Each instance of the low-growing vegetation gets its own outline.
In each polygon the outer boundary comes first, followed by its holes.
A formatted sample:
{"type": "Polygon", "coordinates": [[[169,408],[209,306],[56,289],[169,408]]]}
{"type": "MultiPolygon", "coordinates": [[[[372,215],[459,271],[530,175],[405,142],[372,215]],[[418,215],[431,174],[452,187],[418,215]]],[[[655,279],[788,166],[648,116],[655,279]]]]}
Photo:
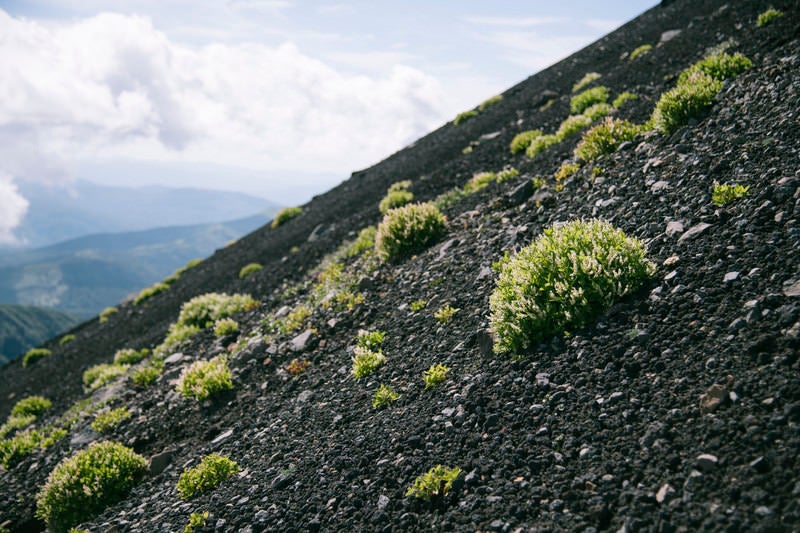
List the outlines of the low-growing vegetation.
{"type": "Polygon", "coordinates": [[[651,118],[653,126],[662,133],[668,134],[688,123],[690,119],[698,116],[711,105],[716,95],[722,87],[722,83],[701,72],[696,72],[682,83],[661,95],[651,118]]]}
{"type": "Polygon", "coordinates": [[[17,463],[24,457],[33,452],[36,448],[45,449],[51,446],[67,435],[66,429],[49,426],[40,430],[36,429],[27,429],[14,435],[13,437],[0,440],[0,464],[6,468],[10,468],[17,463]]]}
{"type": "Polygon", "coordinates": [[[438,497],[442,497],[448,494],[452,488],[455,481],[461,473],[461,469],[457,467],[449,468],[442,465],[437,465],[415,479],[411,486],[408,487],[405,495],[417,498],[428,500],[438,497]]]}
{"type": "Polygon", "coordinates": [[[629,60],[633,61],[634,60],[643,55],[646,54],[653,48],[651,44],[643,44],[632,51],[629,56],[629,60]]]}
{"type": "Polygon", "coordinates": [[[601,78],[601,74],[594,72],[589,72],[582,77],[578,82],[573,85],[572,90],[572,94],[577,92],[598,79],[601,78]]]}
{"type": "Polygon", "coordinates": [[[227,364],[227,359],[223,356],[218,356],[206,361],[196,361],[183,371],[176,387],[177,391],[187,398],[193,398],[202,401],[221,391],[233,389],[232,374],[227,364]]]}
{"type": "Polygon", "coordinates": [[[514,257],[506,256],[495,265],[499,273],[495,288],[489,299],[491,328],[495,336],[495,353],[519,352],[550,336],[582,325],[595,318],[617,300],[635,290],[655,272],[655,266],[647,260],[644,245],[606,222],[598,220],[577,220],[560,226],[549,227],[530,245],[519,251],[514,257]]]}
{"type": "Polygon", "coordinates": [[[297,376],[305,372],[310,364],[309,361],[297,359],[296,358],[291,360],[289,364],[284,368],[288,373],[293,376],[297,376]]]}
{"type": "Polygon", "coordinates": [[[570,101],[570,112],[575,115],[583,113],[588,107],[597,103],[607,102],[609,96],[609,90],[604,86],[597,86],[585,90],[572,97],[570,101]]]}
{"type": "Polygon", "coordinates": [[[18,401],[13,407],[10,415],[11,417],[32,416],[37,417],[52,406],[52,402],[46,398],[39,396],[29,396],[18,401]]]}
{"type": "Polygon", "coordinates": [[[783,16],[783,12],[772,8],[770,8],[765,11],[758,15],[756,26],[760,28],[783,16]]]}
{"type": "Polygon", "coordinates": [[[387,261],[396,261],[421,251],[443,236],[447,230],[444,217],[436,206],[431,203],[408,204],[408,205],[392,210],[385,215],[377,230],[375,241],[375,250],[380,258],[387,261]]]}
{"type": "Polygon", "coordinates": [[[63,346],[75,340],[75,335],[73,334],[66,334],[60,338],[59,343],[60,346],[63,346]]]}
{"type": "Polygon", "coordinates": [[[712,200],[714,204],[720,207],[724,206],[736,200],[746,196],[749,190],[749,186],[744,186],[740,184],[715,184],[712,193],[712,200]]]}
{"type": "Polygon", "coordinates": [[[375,351],[357,345],[354,349],[354,355],[352,359],[353,365],[352,373],[356,379],[360,379],[372,373],[385,361],[385,357],[381,351],[375,351]]]}
{"type": "Polygon", "coordinates": [[[633,139],[640,131],[640,127],[627,121],[607,117],[604,121],[584,133],[574,152],[576,157],[586,162],[594,161],[601,156],[615,152],[621,143],[633,139]]]}
{"type": "Polygon", "coordinates": [[[36,497],[37,505],[36,516],[44,521],[52,532],[66,532],[72,527],[97,515],[107,507],[124,499],[143,476],[147,465],[146,459],[121,444],[114,442],[92,443],[88,448],[64,460],[51,472],[46,483],[36,497]]]}
{"type": "Polygon", "coordinates": [[[459,309],[455,308],[448,304],[442,307],[434,313],[434,317],[441,323],[446,323],[450,321],[454,315],[459,309]]]}
{"type": "Polygon", "coordinates": [[[100,312],[99,317],[99,323],[103,323],[107,322],[110,318],[112,316],[118,312],[118,308],[111,306],[105,308],[100,312]]]}
{"type": "Polygon", "coordinates": [[[195,528],[201,528],[205,527],[209,514],[208,510],[203,512],[192,512],[190,515],[189,520],[187,524],[184,528],[183,533],[195,533],[195,528]]]}
{"type": "Polygon", "coordinates": [[[114,356],[113,363],[117,365],[132,365],[138,363],[149,355],[149,348],[143,348],[139,350],[128,348],[117,350],[114,356]]]}
{"type": "Polygon", "coordinates": [[[535,129],[533,130],[523,131],[514,137],[510,145],[511,154],[516,154],[525,151],[534,139],[544,134],[540,129],[535,129]]]}
{"type": "Polygon", "coordinates": [[[170,287],[170,285],[164,282],[158,282],[153,285],[149,287],[142,289],[134,299],[133,301],[134,305],[140,305],[144,303],[148,300],[157,295],[168,290],[170,287]]]}
{"type": "Polygon", "coordinates": [[[120,408],[99,411],[95,416],[95,418],[91,424],[91,427],[98,432],[103,433],[110,431],[118,426],[123,421],[129,419],[131,415],[126,406],[118,407],[120,408]]]}
{"type": "Polygon", "coordinates": [[[372,404],[373,408],[379,409],[387,406],[398,399],[401,396],[393,390],[390,386],[381,384],[375,393],[372,404]]]}
{"type": "Polygon", "coordinates": [[[239,279],[244,279],[253,274],[263,269],[263,265],[253,262],[255,263],[250,263],[241,268],[239,274],[239,279]]]}
{"type": "Polygon", "coordinates": [[[162,374],[164,363],[162,358],[153,358],[142,367],[134,370],[130,380],[137,386],[144,387],[151,385],[162,374]]]}
{"type": "Polygon", "coordinates": [[[48,357],[52,354],[51,350],[44,348],[32,348],[25,353],[22,359],[22,364],[23,368],[27,367],[34,364],[43,358],[48,357]]]}
{"type": "Polygon", "coordinates": [[[413,193],[408,190],[411,185],[411,180],[405,180],[393,184],[388,190],[386,196],[379,202],[379,209],[381,213],[385,215],[389,210],[403,206],[412,202],[414,197],[413,193]]]}
{"type": "Polygon", "coordinates": [[[578,115],[572,115],[566,118],[560,125],[555,135],[558,141],[562,140],[578,133],[591,125],[592,119],[586,115],[580,114],[578,115]]]}
{"type": "Polygon", "coordinates": [[[717,81],[724,81],[735,77],[752,67],[752,62],[745,56],[740,53],[736,53],[732,55],[725,53],[716,53],[708,56],[681,72],[678,79],[678,85],[689,82],[691,77],[700,71],[717,81]]]}
{"type": "Polygon", "coordinates": [[[480,104],[479,103],[478,110],[480,112],[482,112],[493,105],[500,102],[503,98],[502,95],[496,95],[487,99],[480,104]]]}
{"type": "Polygon", "coordinates": [[[288,207],[281,210],[276,214],[270,226],[274,229],[277,228],[292,219],[296,217],[302,213],[302,208],[297,206],[293,207],[288,207]]]}
{"type": "Polygon", "coordinates": [[[556,181],[559,182],[565,180],[570,177],[577,172],[580,168],[580,164],[572,162],[564,162],[559,168],[556,172],[554,176],[556,181]]]}
{"type": "Polygon", "coordinates": [[[107,364],[103,363],[91,367],[83,372],[83,383],[88,392],[94,391],[121,376],[125,375],[129,367],[128,365],[116,364],[107,364]]]}
{"type": "Polygon", "coordinates": [[[189,469],[185,469],[181,475],[177,484],[177,490],[181,499],[187,499],[199,494],[204,493],[217,487],[224,481],[233,475],[237,474],[240,470],[239,465],[228,457],[213,453],[204,457],[198,466],[189,469]]]}
{"type": "Polygon", "coordinates": [[[214,335],[217,337],[225,337],[234,335],[239,332],[239,325],[236,321],[231,318],[223,318],[216,321],[214,325],[214,335]]]}
{"type": "Polygon", "coordinates": [[[425,388],[428,389],[435,387],[446,380],[449,369],[445,364],[437,364],[435,365],[431,365],[423,374],[423,380],[425,384],[425,388]]]}
{"type": "Polygon", "coordinates": [[[556,134],[545,134],[537,137],[533,139],[526,150],[527,157],[532,158],[556,144],[561,140],[556,134]]]}
{"type": "Polygon", "coordinates": [[[631,92],[626,91],[621,93],[613,100],[612,105],[613,108],[618,109],[622,107],[625,102],[637,99],[637,95],[631,92]]]}
{"type": "Polygon", "coordinates": [[[425,300],[419,299],[421,300],[416,300],[411,302],[409,305],[410,310],[413,312],[417,312],[421,310],[426,307],[427,303],[426,300],[425,300]]]}

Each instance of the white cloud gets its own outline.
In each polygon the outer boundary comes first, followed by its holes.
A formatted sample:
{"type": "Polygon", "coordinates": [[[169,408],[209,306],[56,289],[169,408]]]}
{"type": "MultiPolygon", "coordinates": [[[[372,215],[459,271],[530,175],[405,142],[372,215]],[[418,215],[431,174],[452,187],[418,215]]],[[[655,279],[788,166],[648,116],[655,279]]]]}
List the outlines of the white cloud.
{"type": "Polygon", "coordinates": [[[527,27],[547,25],[566,21],[567,19],[563,17],[508,17],[486,16],[466,16],[462,18],[467,22],[478,25],[517,27],[527,27]]]}
{"type": "MultiPolygon", "coordinates": [[[[145,17],[107,13],[58,25],[44,25],[30,20],[14,18],[0,9],[0,140],[22,135],[25,147],[0,142],[0,171],[22,178],[42,178],[44,166],[54,167],[47,174],[54,180],[71,164],[99,157],[230,164],[268,171],[284,169],[344,173],[379,160],[445,120],[441,110],[447,107],[443,89],[435,77],[398,63],[378,74],[352,76],[305,54],[290,42],[276,47],[259,44],[213,44],[194,48],[174,43],[145,17]]],[[[289,2],[250,2],[246,5],[280,8],[289,2]]]]}
{"type": "Polygon", "coordinates": [[[13,234],[13,230],[23,219],[27,211],[29,203],[26,199],[19,194],[17,188],[8,176],[0,176],[0,244],[15,244],[17,241],[13,234]]]}
{"type": "Polygon", "coordinates": [[[582,22],[591,29],[597,30],[603,33],[603,34],[608,33],[614,30],[623,24],[623,21],[616,19],[589,19],[582,22]]]}
{"type": "Polygon", "coordinates": [[[505,49],[505,59],[511,62],[522,66],[533,71],[538,71],[553,64],[589,42],[586,36],[572,36],[568,35],[558,36],[543,35],[530,31],[505,30],[487,32],[480,37],[486,41],[505,49]]]}

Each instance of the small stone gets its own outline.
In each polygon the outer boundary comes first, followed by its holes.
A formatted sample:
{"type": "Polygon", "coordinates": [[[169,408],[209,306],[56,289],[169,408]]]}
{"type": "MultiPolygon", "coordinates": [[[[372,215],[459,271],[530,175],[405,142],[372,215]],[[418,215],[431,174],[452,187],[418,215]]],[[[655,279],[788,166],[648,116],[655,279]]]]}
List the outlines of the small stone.
{"type": "Polygon", "coordinates": [[[728,388],[726,385],[712,384],[700,397],[700,405],[699,405],[701,412],[708,413],[714,412],[717,408],[721,406],[728,397],[728,388]]]}
{"type": "Polygon", "coordinates": [[[309,390],[305,390],[305,391],[300,392],[297,397],[297,401],[303,403],[307,402],[313,395],[313,391],[309,390]]]}
{"type": "Polygon", "coordinates": [[[612,393],[606,400],[606,405],[612,405],[612,404],[616,403],[624,398],[624,393],[619,391],[612,393]]]}
{"type": "Polygon", "coordinates": [[[155,455],[150,458],[149,469],[149,473],[152,475],[156,475],[164,471],[171,462],[175,452],[174,450],[169,449],[155,455]]]}
{"type": "Polygon", "coordinates": [[[579,452],[579,457],[582,458],[586,458],[591,456],[593,451],[591,447],[583,447],[579,452]]]}
{"type": "Polygon", "coordinates": [[[663,261],[663,265],[666,266],[671,266],[675,264],[679,261],[679,256],[675,255],[672,255],[663,261]]]}
{"type": "Polygon", "coordinates": [[[524,202],[534,194],[535,190],[532,181],[527,178],[525,181],[517,186],[506,195],[506,202],[511,205],[518,205],[524,202]]]}
{"type": "Polygon", "coordinates": [[[358,292],[362,292],[370,290],[374,288],[374,280],[370,277],[366,276],[362,276],[358,281],[357,286],[358,292]]]}
{"type": "Polygon", "coordinates": [[[684,232],[678,240],[679,243],[683,241],[694,237],[701,234],[707,230],[712,225],[707,223],[700,223],[691,227],[688,231],[684,232]]]}
{"type": "Polygon", "coordinates": [[[291,476],[280,474],[272,481],[271,486],[272,488],[278,490],[282,489],[286,487],[290,484],[291,480],[291,476]]]}
{"type": "Polygon", "coordinates": [[[491,267],[485,266],[483,267],[482,267],[477,276],[476,281],[479,281],[487,278],[491,278],[492,272],[491,267]]]}
{"type": "Polygon", "coordinates": [[[281,318],[287,315],[288,315],[291,310],[290,306],[284,305],[277,310],[274,315],[275,318],[281,318]]]}
{"type": "Polygon", "coordinates": [[[674,279],[678,275],[677,271],[673,270],[664,276],[664,281],[670,281],[674,279]]]}
{"type": "Polygon", "coordinates": [[[760,516],[768,516],[772,514],[772,510],[769,507],[765,506],[760,506],[755,509],[755,513],[760,516]]]}
{"type": "Polygon", "coordinates": [[[298,335],[290,341],[290,346],[293,351],[297,352],[305,350],[306,347],[310,339],[314,333],[312,330],[307,330],[302,333],[298,335]]]}
{"type": "Polygon", "coordinates": [[[664,483],[659,489],[656,494],[656,501],[659,503],[663,503],[675,493],[675,491],[673,487],[667,483],[664,483]]]}
{"type": "MultiPolygon", "coordinates": [[[[654,193],[658,193],[668,188],[669,187],[669,183],[668,182],[663,180],[660,180],[656,182],[651,186],[651,192],[654,193]]],[[[669,223],[668,225],[668,230],[669,228],[669,223]]]]}
{"type": "Polygon", "coordinates": [[[697,456],[696,460],[696,464],[697,468],[703,471],[708,472],[712,471],[717,465],[719,460],[715,455],[711,454],[704,453],[697,456]]]}
{"type": "Polygon", "coordinates": [[[767,461],[764,456],[760,456],[749,463],[749,467],[756,471],[760,473],[764,473],[769,470],[769,466],[767,461]]]}
{"type": "Polygon", "coordinates": [[[669,30],[662,33],[660,39],[659,44],[668,42],[676,37],[682,33],[682,29],[675,29],[673,30],[669,30]]]}
{"type": "Polygon", "coordinates": [[[729,330],[733,332],[737,332],[742,329],[746,326],[746,321],[742,318],[737,318],[731,322],[728,327],[729,330]]]}
{"type": "Polygon", "coordinates": [[[550,386],[550,373],[536,373],[536,385],[539,387],[546,388],[550,386]]]}
{"type": "Polygon", "coordinates": [[[795,281],[788,281],[783,284],[783,292],[785,296],[792,297],[796,297],[800,296],[800,279],[795,281]]]}
{"type": "Polygon", "coordinates": [[[673,237],[684,232],[685,228],[683,223],[679,221],[669,221],[666,228],[665,232],[668,237],[673,237]]]}
{"type": "Polygon", "coordinates": [[[167,365],[172,365],[179,362],[183,360],[184,356],[185,355],[179,352],[171,355],[164,359],[164,364],[167,365]]]}
{"type": "Polygon", "coordinates": [[[726,283],[732,282],[738,279],[739,275],[739,272],[735,271],[730,271],[732,272],[727,272],[724,276],[723,281],[726,283]]]}
{"type": "Polygon", "coordinates": [[[212,440],[212,444],[216,444],[226,439],[232,435],[233,433],[233,429],[230,429],[220,434],[212,440]]]}
{"type": "Polygon", "coordinates": [[[377,508],[379,511],[383,511],[388,505],[390,503],[390,499],[385,495],[383,495],[383,494],[379,496],[377,504],[377,508]]]}
{"type": "Polygon", "coordinates": [[[259,523],[266,523],[269,517],[269,516],[268,512],[262,509],[256,512],[254,517],[256,522],[259,523]]]}

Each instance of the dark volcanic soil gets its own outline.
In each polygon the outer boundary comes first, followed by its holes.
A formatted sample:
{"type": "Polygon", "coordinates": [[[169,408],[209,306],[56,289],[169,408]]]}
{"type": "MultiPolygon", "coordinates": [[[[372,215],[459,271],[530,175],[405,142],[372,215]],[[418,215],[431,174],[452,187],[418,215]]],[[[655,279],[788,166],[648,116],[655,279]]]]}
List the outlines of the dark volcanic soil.
{"type": "Polygon", "coordinates": [[[350,312],[315,311],[308,325],[316,333],[296,352],[288,335],[267,343],[256,338],[231,361],[236,390],[202,403],[185,400],[173,388],[183,366],[226,350],[209,332],[200,333],[152,387],[137,390],[125,381],[98,391],[135,414],[107,437],[93,433],[86,418],[52,449],[35,452],[0,475],[0,524],[14,531],[40,531],[45,525],[33,518],[35,494],[57,462],[93,440],[115,439],[148,456],[169,452],[165,470],[146,477],[128,498],[84,526],[91,531],[181,531],[192,511],[209,511],[206,531],[337,531],[452,530],[795,531],[800,529],[800,365],[797,354],[800,342],[800,2],[675,1],[655,8],[573,56],[508,90],[502,101],[460,126],[445,126],[309,203],[302,215],[276,230],[265,227],[214,255],[144,306],[124,305],[108,323],[89,322],[74,331],[77,339],[27,370],[14,363],[0,371],[0,417],[6,417],[17,399],[33,393],[51,397],[57,415],[83,396],[80,374],[91,365],[110,361],[117,348],[157,345],[187,299],[211,291],[247,292],[262,301],[261,307],[238,318],[245,334],[257,330],[263,316],[298,302],[300,296],[282,296],[281,284],[304,281],[323,256],[379,217],[377,204],[391,183],[411,178],[416,199],[428,200],[480,172],[514,164],[522,176],[487,188],[448,210],[448,236],[427,251],[399,264],[382,266],[361,282],[365,301],[350,312]],[[581,217],[601,217],[646,242],[659,272],[645,288],[616,305],[597,322],[514,358],[491,354],[488,332],[488,298],[494,286],[491,262],[531,242],[548,225],[581,217]],[[615,96],[626,89],[640,96],[622,108],[618,116],[641,122],[648,117],[659,95],[674,84],[674,75],[728,39],[755,63],[752,69],[725,84],[708,115],[669,136],[646,133],[597,163],[599,178],[586,166],[557,193],[550,187],[534,201],[518,189],[536,175],[549,177],[572,153],[577,137],[531,159],[509,154],[508,146],[515,133],[536,127],[551,133],[568,114],[571,85],[592,70],[615,96]],[[244,470],[213,491],[184,502],[174,488],[181,471],[212,451],[230,455],[244,470]],[[353,340],[360,328],[386,330],[385,364],[367,379],[355,381],[350,373],[353,340]],[[446,499],[424,504],[403,495],[415,477],[439,463],[463,469],[455,489],[446,499]],[[714,181],[750,185],[749,196],[720,209],[710,201],[714,181]],[[448,381],[425,391],[421,373],[436,362],[450,366],[448,381]],[[370,404],[380,382],[391,385],[402,397],[383,411],[370,404]],[[633,63],[622,56],[643,43],[657,44],[667,30],[682,31],[633,63]],[[787,14],[764,28],[755,28],[756,16],[772,4],[787,14]],[[296,356],[311,361],[307,372],[293,379],[282,369],[296,356]],[[701,396],[715,384],[722,400],[718,407],[701,409],[701,396]],[[449,323],[440,324],[432,314],[445,303],[460,309],[449,323]],[[266,266],[260,273],[239,281],[239,268],[253,260],[266,266]],[[412,314],[409,302],[426,299],[427,308],[412,314]],[[547,90],[558,94],[554,104],[542,112],[547,90]],[[470,155],[461,151],[478,140],[470,155]]]}

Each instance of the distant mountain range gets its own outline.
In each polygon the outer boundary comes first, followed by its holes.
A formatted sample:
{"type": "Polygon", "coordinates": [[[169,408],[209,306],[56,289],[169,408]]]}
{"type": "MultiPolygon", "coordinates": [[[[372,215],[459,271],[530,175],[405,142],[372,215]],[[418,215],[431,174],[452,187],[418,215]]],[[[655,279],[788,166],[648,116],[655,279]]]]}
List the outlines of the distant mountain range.
{"type": "MultiPolygon", "coordinates": [[[[14,234],[26,248],[41,247],[89,234],[128,232],[162,227],[217,223],[269,212],[274,213],[279,206],[271,201],[241,193],[189,188],[172,188],[153,186],[131,188],[101,185],[79,179],[69,188],[51,187],[36,183],[22,182],[18,184],[20,192],[29,202],[29,209],[21,225],[14,229],[14,234]]],[[[0,254],[9,250],[0,248],[0,254]]]]}
{"type": "Polygon", "coordinates": [[[114,305],[143,288],[161,280],[192,259],[207,257],[216,249],[258,228],[271,218],[272,214],[268,211],[263,214],[221,223],[166,227],[134,232],[89,235],[41,248],[0,254],[0,303],[28,305],[58,310],[82,318],[93,316],[107,306],[114,305]]]}
{"type": "Polygon", "coordinates": [[[18,358],[29,349],[36,346],[58,334],[67,330],[79,323],[79,319],[61,312],[27,306],[9,305],[0,305],[0,366],[11,360],[18,358]]]}

